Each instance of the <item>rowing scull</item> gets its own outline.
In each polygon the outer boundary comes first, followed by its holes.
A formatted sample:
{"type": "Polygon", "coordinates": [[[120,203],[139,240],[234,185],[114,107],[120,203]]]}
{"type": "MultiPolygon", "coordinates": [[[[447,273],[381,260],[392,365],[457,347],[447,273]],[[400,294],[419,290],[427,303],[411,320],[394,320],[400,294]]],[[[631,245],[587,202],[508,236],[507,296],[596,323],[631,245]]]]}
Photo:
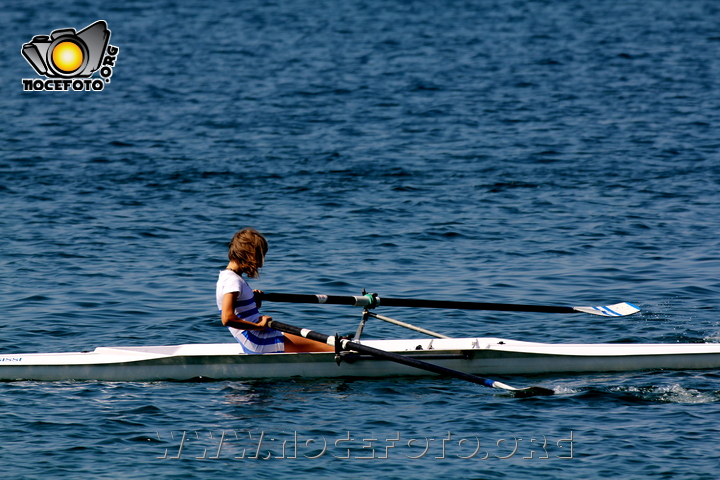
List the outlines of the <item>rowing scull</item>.
{"type": "MultiPolygon", "coordinates": [[[[216,379],[383,377],[414,375],[433,375],[427,372],[381,359],[351,353],[343,354],[339,365],[333,353],[282,353],[259,355],[244,354],[238,343],[129,347],[101,347],[85,352],[16,354],[0,354],[0,381],[21,380],[59,381],[66,380],[137,381],[216,379]]],[[[662,369],[675,370],[720,369],[720,344],[555,344],[528,342],[496,338],[470,337],[466,338],[448,338],[357,341],[364,345],[433,363],[448,368],[477,375],[500,375],[566,373],[618,372],[662,369]]]]}

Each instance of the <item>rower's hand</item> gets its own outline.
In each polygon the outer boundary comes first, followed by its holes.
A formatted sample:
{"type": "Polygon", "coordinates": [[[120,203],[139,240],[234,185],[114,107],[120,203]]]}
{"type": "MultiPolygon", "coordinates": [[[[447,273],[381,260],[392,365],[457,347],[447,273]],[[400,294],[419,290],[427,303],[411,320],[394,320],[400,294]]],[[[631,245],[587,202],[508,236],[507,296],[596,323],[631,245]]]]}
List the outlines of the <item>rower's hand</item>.
{"type": "Polygon", "coordinates": [[[261,290],[254,289],[256,290],[253,290],[255,303],[257,308],[261,308],[262,302],[262,294],[265,293],[261,290]]]}
{"type": "Polygon", "coordinates": [[[267,322],[272,320],[272,317],[264,315],[262,315],[257,323],[260,326],[264,328],[268,327],[267,326],[267,322]]]}

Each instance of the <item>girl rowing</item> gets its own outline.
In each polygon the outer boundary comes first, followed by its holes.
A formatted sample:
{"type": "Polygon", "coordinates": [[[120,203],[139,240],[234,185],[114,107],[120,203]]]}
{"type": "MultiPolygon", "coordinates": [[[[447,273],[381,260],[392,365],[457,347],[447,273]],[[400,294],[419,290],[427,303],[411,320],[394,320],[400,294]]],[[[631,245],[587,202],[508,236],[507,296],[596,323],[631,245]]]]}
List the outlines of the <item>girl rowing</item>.
{"type": "Polygon", "coordinates": [[[228,255],[229,262],[226,269],[220,272],[216,289],[216,298],[223,325],[227,326],[246,353],[255,354],[268,353],[334,351],[334,347],[298,336],[285,333],[266,327],[267,322],[273,318],[259,313],[260,304],[256,301],[255,293],[262,293],[257,290],[252,290],[243,277],[243,273],[249,278],[257,278],[268,249],[268,243],[264,236],[252,228],[244,228],[236,233],[229,244],[228,255]]]}

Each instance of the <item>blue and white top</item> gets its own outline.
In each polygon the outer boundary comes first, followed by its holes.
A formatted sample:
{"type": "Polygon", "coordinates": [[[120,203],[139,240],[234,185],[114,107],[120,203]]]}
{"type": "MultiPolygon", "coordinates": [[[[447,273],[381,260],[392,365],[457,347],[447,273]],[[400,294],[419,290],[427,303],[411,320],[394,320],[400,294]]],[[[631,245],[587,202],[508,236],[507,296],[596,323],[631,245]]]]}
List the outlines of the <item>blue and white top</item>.
{"type": "MultiPolygon", "coordinates": [[[[260,314],[257,308],[253,291],[244,279],[232,270],[227,269],[220,272],[216,289],[216,297],[218,308],[222,312],[222,303],[224,295],[228,293],[239,292],[234,308],[234,312],[240,319],[250,322],[257,323],[260,318],[260,314]]],[[[255,354],[284,352],[284,337],[282,332],[268,328],[257,330],[242,330],[232,327],[228,327],[231,333],[241,345],[245,353],[255,354]]]]}

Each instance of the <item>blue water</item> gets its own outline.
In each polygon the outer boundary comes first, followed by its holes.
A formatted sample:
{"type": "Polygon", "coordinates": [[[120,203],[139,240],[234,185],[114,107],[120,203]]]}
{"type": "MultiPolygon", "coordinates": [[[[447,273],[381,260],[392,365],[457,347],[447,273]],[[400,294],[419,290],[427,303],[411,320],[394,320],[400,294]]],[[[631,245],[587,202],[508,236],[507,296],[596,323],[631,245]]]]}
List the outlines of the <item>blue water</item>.
{"type": "MultiPolygon", "coordinates": [[[[604,319],[589,316],[396,309],[383,314],[450,335],[485,335],[544,342],[719,342],[720,202],[720,5],[711,0],[546,1],[217,1],[171,2],[23,2],[5,6],[0,13],[0,320],[0,354],[75,351],[100,346],[232,342],[213,305],[215,278],[225,263],[225,244],[237,229],[250,224],[268,235],[268,262],[253,287],[276,292],[357,295],[363,288],[386,296],[588,306],[630,300],[644,310],[633,317],[604,319]],[[103,92],[23,92],[21,79],[38,77],[19,52],[23,43],[62,27],[81,28],[106,19],[120,55],[103,92]]],[[[516,400],[497,391],[449,379],[230,381],[203,383],[14,382],[0,384],[0,458],[5,478],[110,479],[181,478],[542,478],[716,478],[720,377],[716,371],[500,377],[510,385],[541,385],[557,390],[558,395],[516,400]]],[[[349,307],[278,304],[263,307],[274,318],[329,333],[355,331],[360,311],[349,307]]],[[[406,338],[417,334],[386,324],[370,323],[367,338],[406,338]]]]}

